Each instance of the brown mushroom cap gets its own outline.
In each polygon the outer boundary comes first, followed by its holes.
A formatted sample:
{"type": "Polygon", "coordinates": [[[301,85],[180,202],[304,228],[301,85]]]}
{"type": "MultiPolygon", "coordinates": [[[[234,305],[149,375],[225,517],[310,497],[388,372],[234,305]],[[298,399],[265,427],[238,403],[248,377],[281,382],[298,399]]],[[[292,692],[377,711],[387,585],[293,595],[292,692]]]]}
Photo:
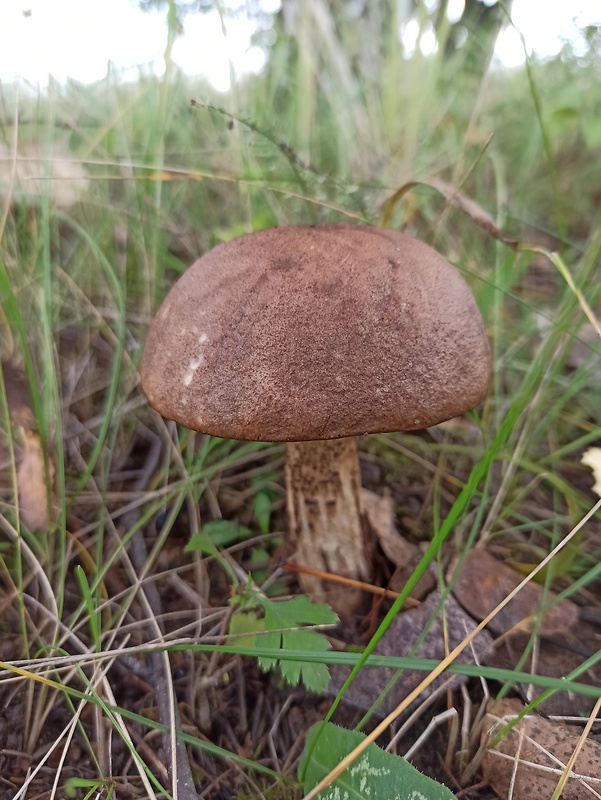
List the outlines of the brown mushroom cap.
{"type": "Polygon", "coordinates": [[[221,437],[265,441],[296,441],[338,438],[368,433],[425,428],[458,415],[476,406],[487,390],[491,368],[491,356],[483,322],[471,292],[457,270],[432,248],[399,232],[358,225],[327,225],[275,228],[252,233],[218,246],[198,260],[173,286],[151,326],[140,368],[143,388],[152,406],[164,416],[191,428],[221,437]]]}

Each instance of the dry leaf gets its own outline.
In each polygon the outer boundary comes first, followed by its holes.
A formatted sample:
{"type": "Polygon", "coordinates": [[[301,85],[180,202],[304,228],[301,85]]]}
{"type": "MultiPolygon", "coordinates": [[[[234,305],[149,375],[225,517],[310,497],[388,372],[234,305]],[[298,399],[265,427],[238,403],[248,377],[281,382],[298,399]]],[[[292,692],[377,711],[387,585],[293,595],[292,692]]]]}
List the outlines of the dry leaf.
{"type": "Polygon", "coordinates": [[[404,184],[388,199],[385,205],[382,217],[382,226],[387,227],[389,223],[395,206],[402,196],[415,187],[419,185],[429,186],[439,192],[445,199],[448,204],[459,209],[465,213],[481,228],[494,238],[499,240],[508,246],[517,249],[520,243],[516,240],[508,238],[505,234],[497,225],[490,214],[474,201],[459,192],[452,184],[434,178],[427,181],[411,181],[404,184]]]}
{"type": "Polygon", "coordinates": [[[581,462],[592,469],[595,482],[591,490],[593,491],[601,497],[601,448],[594,447],[586,450],[581,458],[581,462]]]}
{"type": "Polygon", "coordinates": [[[492,236],[508,244],[515,245],[516,241],[507,239],[490,214],[474,201],[459,192],[453,185],[446,182],[435,179],[431,179],[428,183],[444,197],[448,204],[453,206],[461,210],[469,216],[480,227],[492,236]]]}
{"type": "MultiPolygon", "coordinates": [[[[486,665],[511,670],[519,664],[521,669],[541,675],[560,677],[579,667],[585,658],[596,649],[597,628],[581,618],[580,608],[567,599],[558,603],[544,615],[539,630],[541,636],[533,653],[524,662],[524,652],[528,645],[537,616],[543,604],[551,602],[555,596],[552,592],[546,592],[542,586],[531,582],[523,588],[509,604],[497,614],[487,627],[494,635],[498,636],[494,650],[486,661],[486,665]]],[[[523,579],[524,577],[480,547],[470,552],[453,588],[454,595],[464,608],[477,620],[484,619],[523,579]]],[[[585,695],[574,696],[567,692],[556,692],[545,700],[541,707],[547,713],[588,713],[595,700],[585,695]]],[[[522,691],[529,697],[537,696],[543,689],[522,685],[522,691]]],[[[594,684],[598,681],[592,670],[588,671],[579,678],[586,683],[594,684]]]]}
{"type": "MultiPolygon", "coordinates": [[[[394,591],[400,591],[404,586],[421,558],[422,554],[418,546],[404,538],[396,529],[393,499],[388,495],[381,496],[366,489],[361,489],[361,503],[364,516],[369,526],[371,534],[375,535],[380,546],[386,557],[395,568],[395,572],[390,579],[388,588],[394,591]]],[[[432,571],[426,571],[412,591],[410,596],[416,600],[421,600],[436,588],[436,577],[432,571]]]]}
{"type": "Polygon", "coordinates": [[[396,529],[394,516],[393,499],[389,496],[382,496],[365,489],[361,489],[361,502],[362,508],[372,531],[376,536],[381,547],[386,556],[395,566],[402,567],[407,566],[418,551],[417,546],[407,541],[396,529]]]}
{"type": "MultiPolygon", "coordinates": [[[[511,796],[512,800],[528,800],[551,797],[566,764],[577,746],[579,738],[579,729],[536,715],[528,715],[509,732],[494,748],[486,751],[482,764],[484,777],[502,800],[511,796]]],[[[561,795],[562,800],[582,800],[586,797],[598,796],[588,789],[589,786],[599,792],[601,788],[601,744],[591,739],[586,739],[575,763],[572,775],[568,780],[561,795]]],[[[512,719],[523,709],[522,702],[511,698],[492,705],[485,719],[483,743],[490,741],[502,728],[506,718],[512,719]]]]}
{"type": "MultiPolygon", "coordinates": [[[[592,655],[598,647],[598,627],[581,620],[570,635],[553,641],[539,639],[535,648],[531,648],[531,634],[526,633],[513,635],[495,642],[495,648],[486,660],[486,666],[508,670],[515,670],[518,664],[521,671],[553,678],[561,678],[580,668],[588,654],[592,655]],[[529,655],[524,659],[526,651],[529,655]]],[[[595,698],[584,694],[567,691],[554,692],[538,704],[542,713],[557,715],[588,715],[595,703],[595,698]]],[[[532,700],[539,697],[544,688],[526,683],[517,683],[516,688],[522,696],[532,700]]],[[[595,669],[590,669],[580,675],[579,682],[598,687],[599,681],[595,669]]]]}
{"type": "MultiPolygon", "coordinates": [[[[397,670],[380,667],[374,668],[364,667],[344,694],[344,701],[366,711],[382,696],[377,712],[383,716],[391,711],[414,689],[421,683],[426,673],[419,670],[404,670],[399,678],[397,670]],[[398,678],[390,692],[384,696],[384,689],[394,676],[398,678]]],[[[450,595],[444,601],[444,610],[439,611],[426,636],[414,653],[416,657],[440,661],[446,656],[445,639],[446,633],[448,650],[455,648],[475,627],[475,623],[450,595]]],[[[375,650],[375,654],[391,656],[404,656],[412,651],[440,601],[440,591],[433,591],[421,606],[397,615],[375,650]]],[[[483,630],[456,659],[456,663],[482,663],[492,648],[492,639],[489,633],[483,630]]],[[[449,679],[455,689],[468,680],[466,676],[444,674],[435,679],[415,703],[421,702],[449,679]]],[[[337,694],[350,672],[349,668],[335,665],[331,669],[330,693],[337,694]]]]}
{"type": "MultiPolygon", "coordinates": [[[[523,576],[495,558],[482,548],[476,548],[469,553],[453,587],[453,594],[466,611],[479,621],[485,617],[523,580],[523,576]]],[[[504,634],[511,630],[528,631],[532,630],[542,607],[551,603],[555,595],[537,584],[531,582],[521,589],[514,599],[497,614],[487,627],[496,635],[504,634]]],[[[553,638],[565,638],[579,623],[580,613],[578,607],[569,600],[564,600],[556,604],[545,613],[540,629],[541,635],[553,638]]]]}
{"type": "Polygon", "coordinates": [[[30,530],[47,528],[50,522],[49,516],[45,464],[40,438],[35,432],[23,429],[24,439],[23,455],[17,469],[17,480],[20,517],[30,530]]]}

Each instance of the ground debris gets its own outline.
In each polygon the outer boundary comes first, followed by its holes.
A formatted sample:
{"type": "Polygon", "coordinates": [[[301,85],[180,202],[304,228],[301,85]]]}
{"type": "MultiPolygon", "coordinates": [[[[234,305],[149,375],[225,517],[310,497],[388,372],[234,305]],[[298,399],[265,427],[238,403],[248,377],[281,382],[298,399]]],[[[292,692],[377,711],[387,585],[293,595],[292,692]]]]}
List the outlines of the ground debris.
{"type": "MultiPolygon", "coordinates": [[[[579,741],[579,728],[533,714],[525,717],[492,749],[487,750],[482,763],[484,777],[496,791],[501,799],[526,800],[551,797],[565,766],[572,755],[579,741]]],[[[597,792],[601,786],[601,744],[589,738],[584,741],[573,770],[561,794],[562,800],[580,800],[584,797],[598,796],[587,787],[593,787],[597,792]]],[[[506,699],[491,706],[485,721],[483,743],[491,741],[509,719],[513,719],[524,708],[520,700],[506,699]]]]}
{"type": "MultiPolygon", "coordinates": [[[[442,660],[447,653],[445,646],[445,628],[448,650],[455,648],[476,626],[475,622],[459,605],[450,594],[444,601],[443,610],[437,609],[442,596],[438,590],[431,593],[423,605],[400,614],[395,618],[374,652],[381,655],[406,656],[412,651],[432,616],[436,615],[427,635],[412,655],[418,658],[442,660]]],[[[384,690],[392,678],[399,673],[395,669],[377,668],[364,668],[345,693],[345,701],[366,711],[382,696],[382,700],[378,705],[378,714],[385,715],[394,709],[405,696],[418,686],[425,676],[425,672],[418,670],[405,670],[400,674],[391,690],[383,696],[384,690]]],[[[482,630],[456,660],[460,663],[480,663],[491,650],[492,638],[488,632],[482,630]]],[[[350,669],[336,666],[332,668],[332,678],[329,689],[331,693],[336,694],[348,676],[350,669]]],[[[436,679],[422,694],[420,702],[431,694],[449,678],[447,674],[436,679]]],[[[450,678],[452,687],[456,689],[468,679],[464,676],[454,675],[450,678]]]]}

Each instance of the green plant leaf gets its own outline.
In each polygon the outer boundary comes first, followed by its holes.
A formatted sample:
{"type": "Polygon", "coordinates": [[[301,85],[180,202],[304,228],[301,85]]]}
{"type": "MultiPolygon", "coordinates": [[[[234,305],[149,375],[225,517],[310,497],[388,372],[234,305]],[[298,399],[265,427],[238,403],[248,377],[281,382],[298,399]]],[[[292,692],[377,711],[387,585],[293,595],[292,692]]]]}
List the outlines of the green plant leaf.
{"type": "MultiPolygon", "coordinates": [[[[370,744],[363,754],[328,787],[318,795],[323,800],[335,800],[339,798],[347,800],[373,800],[380,797],[389,800],[454,800],[455,796],[448,788],[422,774],[404,759],[386,752],[374,744],[370,744]]],[[[362,732],[346,730],[331,723],[318,723],[309,730],[299,767],[299,778],[306,794],[310,791],[358,745],[366,738],[362,732]]]]}
{"type": "Polygon", "coordinates": [[[583,125],[582,129],[586,145],[589,148],[596,148],[601,146],[601,120],[595,117],[584,120],[582,124],[583,125]]]}
{"type": "MultiPolygon", "coordinates": [[[[309,625],[335,624],[339,618],[328,605],[314,603],[307,597],[302,595],[286,600],[274,601],[262,596],[246,587],[243,595],[233,598],[231,602],[240,606],[241,612],[233,616],[230,626],[230,634],[241,633],[247,634],[235,643],[245,647],[260,646],[264,648],[300,650],[311,652],[326,652],[332,646],[321,632],[303,627],[309,625]],[[263,619],[258,619],[253,608],[263,611],[263,619]],[[252,637],[249,629],[253,621],[256,625],[252,637]]],[[[330,681],[327,665],[315,662],[281,661],[276,657],[259,656],[260,667],[266,671],[278,667],[285,681],[292,685],[302,682],[308,689],[316,693],[322,692],[330,681]]]]}
{"type": "Polygon", "coordinates": [[[257,634],[265,629],[264,619],[257,618],[256,610],[246,610],[232,615],[229,626],[228,644],[248,648],[254,646],[257,634]]]}
{"type": "Polygon", "coordinates": [[[270,525],[272,500],[268,492],[264,490],[260,490],[256,495],[253,502],[253,514],[261,532],[265,534],[269,533],[270,525]]]}
{"type": "Polygon", "coordinates": [[[224,548],[243,540],[249,538],[252,534],[251,530],[233,521],[227,520],[214,520],[203,525],[202,529],[199,533],[192,536],[185,548],[185,552],[190,552],[199,550],[206,555],[215,555],[218,548],[224,548]]]}

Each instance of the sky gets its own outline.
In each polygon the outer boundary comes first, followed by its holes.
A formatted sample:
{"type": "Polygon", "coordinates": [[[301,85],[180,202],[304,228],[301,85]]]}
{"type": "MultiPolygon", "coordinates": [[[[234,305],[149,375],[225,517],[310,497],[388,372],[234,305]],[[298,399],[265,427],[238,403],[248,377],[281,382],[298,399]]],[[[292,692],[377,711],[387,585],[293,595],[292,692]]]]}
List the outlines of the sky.
{"type": "MultiPolygon", "coordinates": [[[[70,77],[85,83],[99,80],[106,76],[109,61],[122,72],[124,79],[135,79],[140,66],[160,74],[164,70],[163,54],[166,33],[165,12],[141,13],[136,0],[0,0],[0,81],[9,82],[19,77],[36,86],[46,86],[50,74],[61,83],[70,77]]],[[[220,16],[213,13],[191,15],[187,18],[185,34],[176,41],[173,54],[175,62],[189,75],[205,75],[217,90],[229,90],[231,67],[238,75],[260,71],[265,62],[265,53],[259,48],[250,45],[255,23],[247,19],[229,20],[225,39],[220,16]]],[[[513,0],[513,21],[524,36],[529,51],[545,56],[556,55],[566,37],[577,41],[579,26],[601,22],[601,0],[513,0]]],[[[525,60],[518,32],[508,27],[498,39],[496,56],[506,66],[517,66],[525,60]]],[[[403,41],[409,48],[416,38],[416,30],[408,26],[403,32],[403,41]]],[[[463,0],[451,0],[449,10],[450,15],[460,15],[463,0]]],[[[276,11],[280,0],[261,0],[265,10],[276,11]]],[[[428,48],[428,35],[420,43],[423,50],[428,48]]]]}

